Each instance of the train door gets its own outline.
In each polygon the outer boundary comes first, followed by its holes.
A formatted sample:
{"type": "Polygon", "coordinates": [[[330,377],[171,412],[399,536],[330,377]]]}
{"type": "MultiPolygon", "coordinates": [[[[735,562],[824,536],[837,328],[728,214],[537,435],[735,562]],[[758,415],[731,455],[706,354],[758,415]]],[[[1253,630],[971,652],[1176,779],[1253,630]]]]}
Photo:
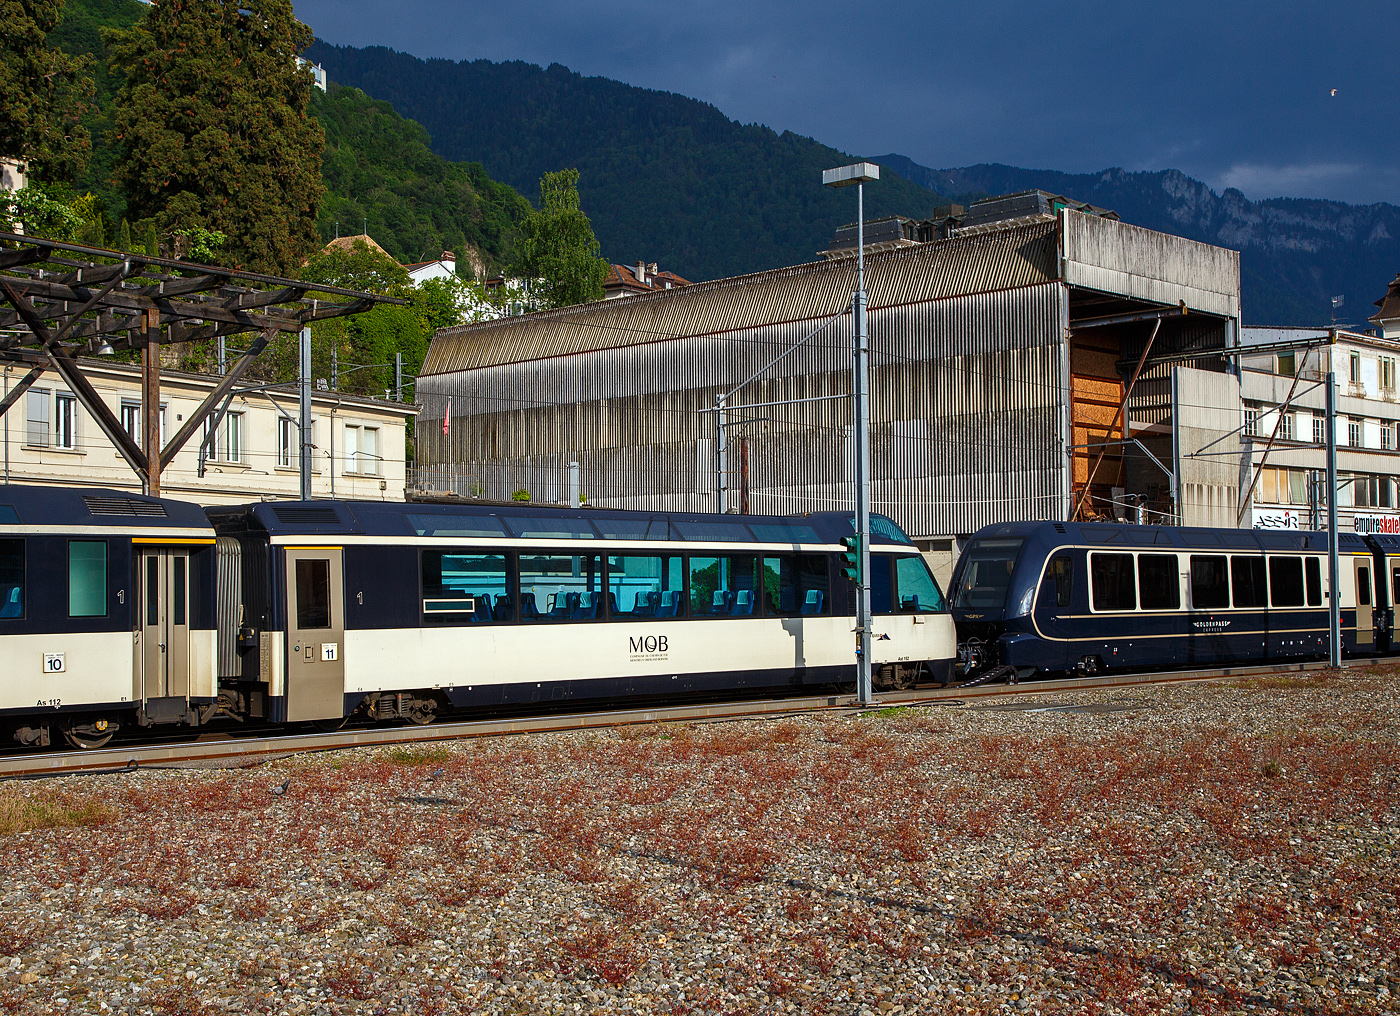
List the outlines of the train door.
{"type": "MultiPolygon", "coordinates": [[[[1395,629],[1400,620],[1400,557],[1381,555],[1381,560],[1389,574],[1389,582],[1386,588],[1388,595],[1388,620],[1389,642],[1387,649],[1393,649],[1400,640],[1400,636],[1395,629]]],[[[1385,578],[1383,577],[1380,584],[1386,586],[1385,578]]]]}
{"type": "Polygon", "coordinates": [[[189,551],[177,548],[138,550],[136,557],[136,585],[138,592],[136,616],[136,699],[144,703],[153,699],[188,698],[190,690],[189,551]]]}
{"type": "Polygon", "coordinates": [[[340,548],[305,548],[286,550],[287,651],[286,688],[288,721],[299,721],[341,718],[344,714],[344,662],[342,650],[344,639],[342,552],[340,548]]]}
{"type": "Polygon", "coordinates": [[[1356,602],[1356,642],[1358,646],[1370,646],[1374,643],[1373,616],[1372,558],[1358,556],[1353,558],[1354,564],[1356,602]]]}

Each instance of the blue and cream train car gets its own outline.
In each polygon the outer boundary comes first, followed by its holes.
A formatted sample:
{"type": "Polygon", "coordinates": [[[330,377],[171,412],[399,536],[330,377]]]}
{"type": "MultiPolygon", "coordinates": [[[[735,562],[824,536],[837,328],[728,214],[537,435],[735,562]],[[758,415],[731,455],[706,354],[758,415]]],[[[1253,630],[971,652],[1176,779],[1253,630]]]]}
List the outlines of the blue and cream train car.
{"type": "Polygon", "coordinates": [[[217,710],[215,607],[213,597],[215,534],[201,507],[110,490],[7,485],[0,488],[0,721],[19,743],[45,745],[57,733],[79,748],[102,745],[122,726],[199,725],[217,710]]]}
{"type": "MultiPolygon", "coordinates": [[[[338,722],[350,715],[425,722],[447,711],[473,708],[689,695],[708,692],[829,686],[854,680],[853,589],[842,574],[840,537],[852,533],[849,514],[795,517],[727,516],[508,506],[317,501],[267,503],[208,511],[218,535],[220,666],[228,710],[275,721],[338,722]]],[[[919,553],[895,524],[884,518],[872,543],[877,687],[952,679],[956,634],[939,590],[919,553]]]]}
{"type": "MultiPolygon", "coordinates": [[[[1025,678],[1037,673],[1142,668],[1160,669],[1327,656],[1329,627],[1328,546],[1326,533],[1154,527],[1029,521],[985,527],[970,540],[955,569],[948,594],[967,673],[1008,665],[1025,678]]],[[[1396,593],[1400,593],[1400,540],[1388,559],[1374,538],[1344,533],[1339,538],[1339,587],[1343,651],[1352,654],[1388,650],[1391,613],[1384,608],[1391,600],[1381,568],[1389,559],[1396,593]]]]}

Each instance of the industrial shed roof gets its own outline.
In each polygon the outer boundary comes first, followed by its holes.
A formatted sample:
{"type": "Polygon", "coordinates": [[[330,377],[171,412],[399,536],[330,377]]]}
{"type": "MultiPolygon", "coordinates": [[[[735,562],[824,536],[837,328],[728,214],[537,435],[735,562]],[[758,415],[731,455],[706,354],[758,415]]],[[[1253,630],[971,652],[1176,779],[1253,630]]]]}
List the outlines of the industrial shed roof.
{"type": "MultiPolygon", "coordinates": [[[[849,305],[855,282],[855,259],[845,257],[692,285],[677,289],[444,329],[433,340],[421,374],[430,375],[688,336],[698,336],[837,314],[849,305]]],[[[1010,289],[1044,282],[1056,278],[1056,224],[1048,222],[966,238],[958,238],[873,254],[866,258],[868,306],[873,309],[963,294],[1010,289]]]]}
{"type": "MultiPolygon", "coordinates": [[[[1239,260],[1235,251],[1064,208],[1058,218],[868,254],[866,259],[868,306],[872,310],[1059,281],[1087,290],[1160,307],[1184,303],[1190,310],[1237,319],[1239,312],[1239,260]]],[[[854,287],[855,258],[845,257],[686,286],[682,288],[443,329],[433,338],[421,375],[435,375],[686,337],[703,336],[832,316],[848,307],[854,287]]]]}

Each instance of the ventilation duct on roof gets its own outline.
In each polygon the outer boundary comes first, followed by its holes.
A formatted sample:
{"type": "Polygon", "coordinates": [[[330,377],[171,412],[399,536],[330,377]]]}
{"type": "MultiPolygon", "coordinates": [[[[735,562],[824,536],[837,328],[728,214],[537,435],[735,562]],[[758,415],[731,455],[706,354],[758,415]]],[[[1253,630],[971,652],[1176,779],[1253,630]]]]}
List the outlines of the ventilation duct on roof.
{"type": "Polygon", "coordinates": [[[272,512],[279,522],[290,524],[321,525],[341,525],[342,522],[333,506],[301,503],[286,503],[272,505],[272,512]]]}
{"type": "Polygon", "coordinates": [[[95,516],[116,516],[169,517],[165,505],[157,501],[144,500],[121,496],[84,496],[83,499],[90,513],[95,516]]]}

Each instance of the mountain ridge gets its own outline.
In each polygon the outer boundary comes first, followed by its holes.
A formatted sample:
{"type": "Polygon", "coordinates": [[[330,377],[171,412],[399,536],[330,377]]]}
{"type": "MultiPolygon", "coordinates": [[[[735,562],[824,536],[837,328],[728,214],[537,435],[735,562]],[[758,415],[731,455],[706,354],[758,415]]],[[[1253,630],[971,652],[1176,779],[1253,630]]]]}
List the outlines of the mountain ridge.
{"type": "Polygon", "coordinates": [[[1178,170],[1132,171],[1116,168],[1083,174],[1018,168],[995,163],[949,169],[931,169],[899,154],[871,158],[896,170],[908,179],[932,190],[952,191],[969,197],[1037,188],[1116,210],[1124,221],[1240,250],[1245,323],[1265,325],[1319,325],[1329,322],[1331,296],[1346,296],[1342,319],[1359,328],[1400,267],[1400,206],[1387,203],[1356,205],[1325,199],[1289,198],[1250,199],[1233,187],[1220,192],[1178,170]]]}
{"type": "MultiPolygon", "coordinates": [[[[733,121],[712,105],[677,94],[639,88],[602,77],[585,77],[556,63],[546,68],[523,62],[424,60],[382,47],[339,47],[317,40],[304,55],[324,66],[333,81],[359,88],[427,128],[433,150],[451,161],[480,161],[489,175],[533,197],[544,172],[570,167],[580,169],[580,198],[606,257],[619,264],[645,260],[694,280],[723,277],[813,260],[839,227],[855,219],[855,196],[822,187],[820,171],[858,158],[798,135],[733,121]]],[[[930,215],[942,200],[926,188],[893,176],[866,192],[867,214],[930,215]]]]}

